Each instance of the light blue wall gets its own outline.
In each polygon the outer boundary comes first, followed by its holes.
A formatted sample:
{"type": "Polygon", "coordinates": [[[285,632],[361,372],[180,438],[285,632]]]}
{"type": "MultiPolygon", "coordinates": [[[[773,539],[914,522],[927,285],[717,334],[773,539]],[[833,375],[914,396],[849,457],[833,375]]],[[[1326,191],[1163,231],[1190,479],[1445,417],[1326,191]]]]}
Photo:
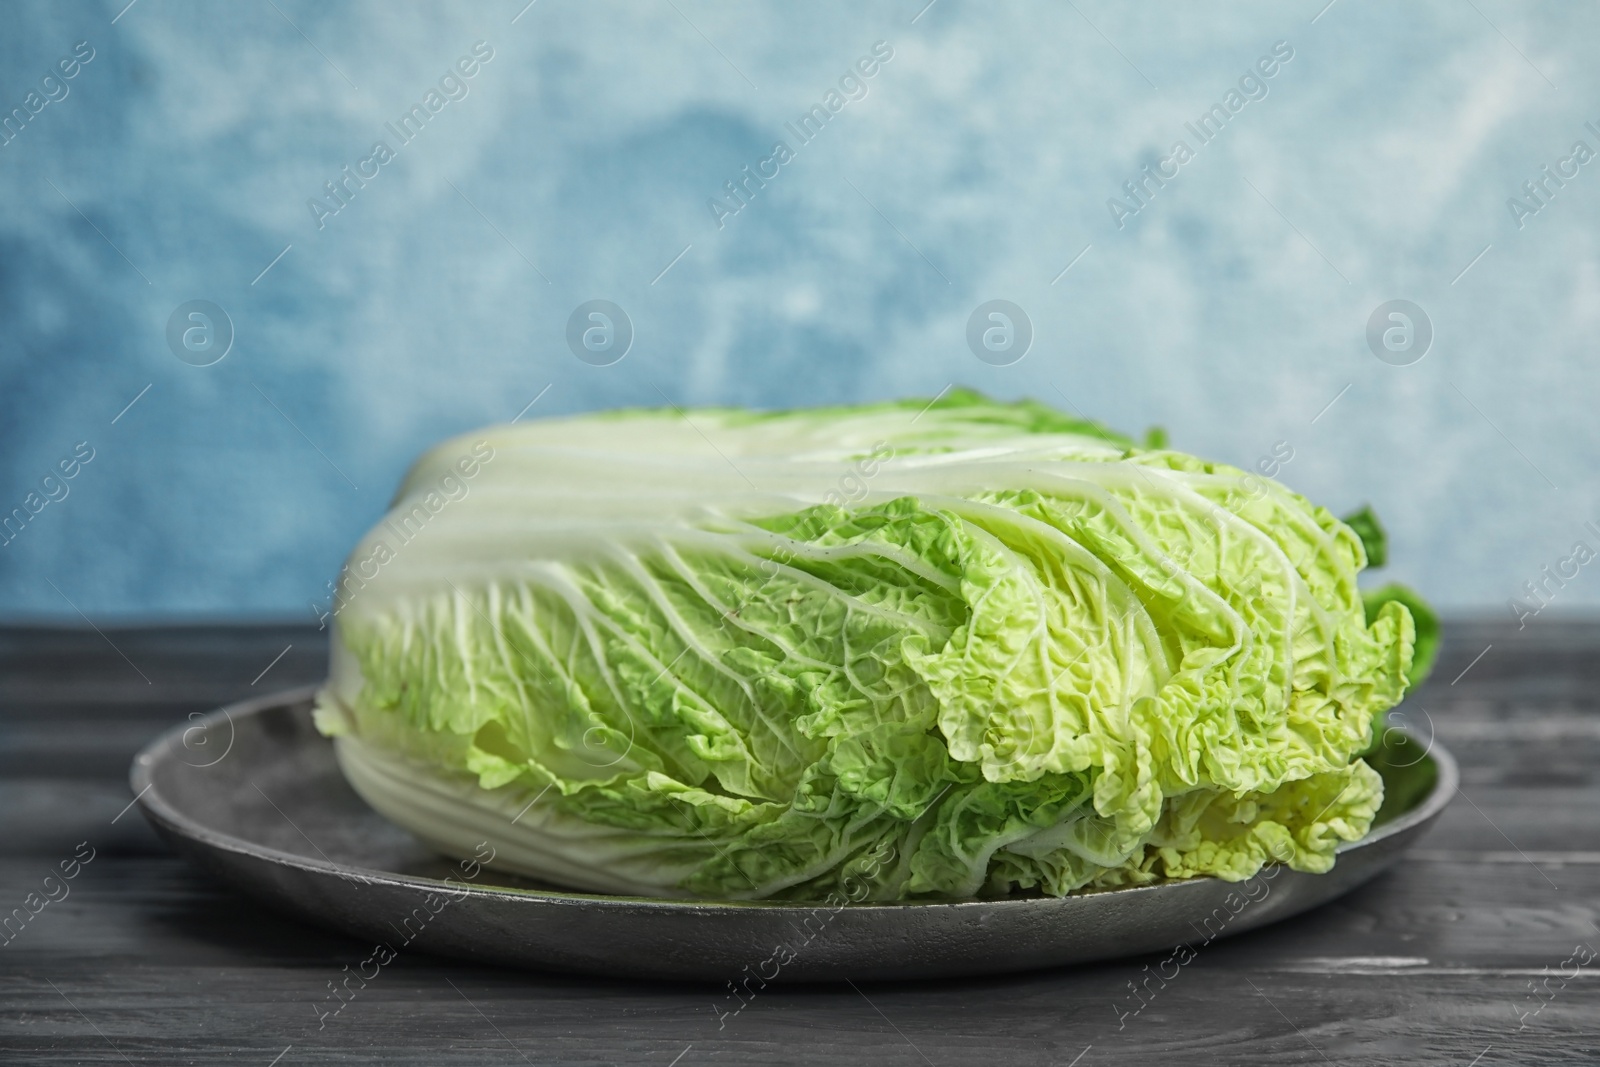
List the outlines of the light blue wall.
{"type": "MultiPolygon", "coordinates": [[[[513,416],[549,384],[533,415],[656,403],[793,405],[936,393],[951,382],[1062,403],[1130,430],[1163,423],[1177,447],[1241,464],[1292,447],[1285,481],[1338,511],[1371,500],[1391,528],[1394,573],[1448,607],[1505,610],[1507,600],[1597,521],[1600,160],[1585,166],[1519,229],[1506,200],[1581,139],[1600,151],[1600,8],[1581,4],[1335,2],[1203,4],[982,4],[967,0],[875,4],[585,3],[511,0],[477,4],[151,1],[61,4],[7,4],[0,40],[0,108],[20,107],[56,61],[86,40],[96,56],[0,152],[0,510],[22,505],[46,472],[85,441],[95,456],[0,554],[0,614],[96,618],[240,614],[303,617],[352,542],[377,516],[407,461],[438,437],[513,416]],[[609,368],[580,363],[562,340],[568,313],[591,297],[622,304],[638,332],[628,358],[609,368]],[[1005,368],[979,362],[963,341],[968,313],[992,297],[1022,305],[1038,334],[1026,359],[1005,368]],[[1400,368],[1374,358],[1363,335],[1372,309],[1394,297],[1421,304],[1437,332],[1425,359],[1400,368]],[[194,298],[221,304],[237,330],[232,352],[209,368],[181,363],[163,336],[172,310],[194,298]],[[385,129],[480,40],[494,55],[408,146],[385,129]],[[894,55],[809,145],[784,130],[880,40],[894,55]],[[1294,55],[1204,148],[1185,128],[1281,40],[1294,55]],[[1181,138],[1199,151],[1119,230],[1106,201],[1181,138]],[[796,157],[719,230],[707,201],[783,138],[796,157]],[[306,202],[382,139],[396,156],[321,229],[306,202]]],[[[1600,603],[1600,576],[1584,571],[1558,594],[1563,607],[1600,603]]]]}

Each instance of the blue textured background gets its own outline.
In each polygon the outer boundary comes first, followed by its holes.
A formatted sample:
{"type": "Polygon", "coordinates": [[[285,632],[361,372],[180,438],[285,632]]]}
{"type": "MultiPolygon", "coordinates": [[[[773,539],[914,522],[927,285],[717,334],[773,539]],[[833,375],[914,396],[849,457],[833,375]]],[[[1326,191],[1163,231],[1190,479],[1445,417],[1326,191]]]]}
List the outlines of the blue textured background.
{"type": "MultiPolygon", "coordinates": [[[[1288,443],[1284,481],[1340,512],[1371,500],[1391,529],[1393,572],[1448,607],[1506,611],[1507,601],[1599,520],[1594,336],[1600,320],[1600,161],[1590,164],[1519,230],[1505,201],[1600,123],[1600,8],[1580,4],[1324,3],[994,5],[958,0],[783,5],[668,3],[322,4],[313,1],[8,3],[0,43],[0,111],[16,107],[78,40],[96,56],[0,153],[0,510],[10,511],[82,440],[96,457],[0,554],[0,614],[93,619],[242,615],[302,618],[416,453],[441,436],[512,417],[548,385],[529,417],[625,404],[794,405],[937,393],[951,382],[1063,403],[1132,431],[1163,423],[1178,447],[1244,465],[1288,443]],[[718,229],[707,203],[881,39],[895,56],[745,210],[718,229]],[[1122,230],[1105,202],[1175,140],[1279,39],[1295,58],[1122,230]],[[480,39],[495,58],[322,229],[306,205],[480,39]],[[562,341],[571,309],[596,296],[620,303],[638,330],[632,352],[614,367],[581,364],[562,341]],[[996,296],[1022,305],[1038,331],[1031,353],[1014,367],[988,367],[965,348],[971,309],[996,296]],[[231,354],[210,368],[180,363],[163,338],[171,311],[197,297],[225,307],[238,334],[231,354]],[[1395,296],[1419,302],[1437,331],[1426,359],[1393,368],[1366,350],[1367,315],[1395,296]]],[[[1600,578],[1583,571],[1555,599],[1561,609],[1600,602],[1600,578]]]]}

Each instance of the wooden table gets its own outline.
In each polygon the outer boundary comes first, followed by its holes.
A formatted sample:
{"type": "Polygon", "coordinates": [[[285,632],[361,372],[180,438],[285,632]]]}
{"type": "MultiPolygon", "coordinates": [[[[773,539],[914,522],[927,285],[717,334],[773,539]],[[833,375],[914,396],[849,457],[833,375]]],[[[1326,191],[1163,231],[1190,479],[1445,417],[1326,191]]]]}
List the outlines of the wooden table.
{"type": "Polygon", "coordinates": [[[719,1031],[720,988],[523,973],[405,953],[321,1031],[313,1010],[343,966],[360,962],[371,946],[279,916],[216,885],[172,856],[129,805],[126,769],[133,752],[158,731],[228,700],[321,678],[326,648],[312,629],[223,627],[96,631],[0,629],[0,915],[9,914],[85,841],[95,857],[0,950],[0,1063],[297,1064],[317,1063],[480,1064],[909,1064],[1296,1063],[1429,1063],[1594,1062],[1600,1055],[1600,957],[1581,967],[1574,957],[1600,950],[1595,911],[1600,902],[1600,624],[1537,621],[1521,632],[1500,623],[1455,623],[1434,679],[1405,705],[1412,721],[1450,748],[1463,765],[1463,793],[1406,865],[1320,911],[1208,947],[1134,1017],[1129,983],[1160,956],[1010,977],[925,983],[769,988],[719,1031]]]}

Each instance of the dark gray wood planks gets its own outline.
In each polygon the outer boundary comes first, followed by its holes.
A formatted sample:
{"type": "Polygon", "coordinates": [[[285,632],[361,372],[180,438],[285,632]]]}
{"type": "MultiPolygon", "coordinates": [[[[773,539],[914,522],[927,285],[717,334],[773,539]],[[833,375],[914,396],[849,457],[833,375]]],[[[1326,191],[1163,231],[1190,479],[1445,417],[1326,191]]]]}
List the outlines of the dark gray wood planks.
{"type": "Polygon", "coordinates": [[[1184,1060],[1200,1063],[1511,1063],[1593,1058],[1600,1041],[1600,959],[1563,981],[1558,972],[1580,942],[1600,949],[1600,707],[1600,624],[1537,620],[1524,631],[1491,623],[1455,622],[1433,680],[1406,703],[1408,722],[1435,733],[1462,761],[1464,794],[1405,866],[1313,914],[1206,946],[1171,979],[1160,979],[1162,954],[1074,969],[980,980],[766,989],[718,1029],[724,989],[522,973],[405,953],[320,1031],[312,1004],[372,946],[276,915],[212,883],[171,856],[132,810],[124,780],[128,759],[153,734],[231,699],[318,679],[326,648],[313,628],[215,626],[105,631],[0,629],[0,911],[14,907],[81,840],[98,850],[63,901],[46,906],[0,954],[0,1061],[7,1063],[272,1063],[504,1063],[706,1063],[1057,1064],[1184,1060]],[[294,645],[253,688],[251,682],[288,645],[294,645]]]}

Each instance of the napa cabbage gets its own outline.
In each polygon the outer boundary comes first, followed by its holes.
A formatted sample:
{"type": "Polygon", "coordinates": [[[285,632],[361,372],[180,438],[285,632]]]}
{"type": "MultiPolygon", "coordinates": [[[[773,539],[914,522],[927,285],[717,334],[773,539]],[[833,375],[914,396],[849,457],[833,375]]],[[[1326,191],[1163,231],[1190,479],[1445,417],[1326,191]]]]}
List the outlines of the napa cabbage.
{"type": "Polygon", "coordinates": [[[1244,880],[1268,862],[1326,872],[1339,845],[1363,836],[1382,802],[1382,780],[1361,758],[1382,715],[1418,677],[1420,599],[1405,590],[1368,598],[1356,584],[1382,531],[1375,518],[1346,523],[1274,481],[1110,431],[1034,402],[1001,403],[958,389],[930,400],[766,413],[734,409],[638,410],[501,425],[439,445],[414,464],[387,515],[356,548],[335,595],[332,671],[316,712],[352,785],[376,808],[444,852],[463,857],[488,838],[502,866],[553,884],[608,893],[729,899],[936,899],[1138,885],[1204,875],[1244,880]]]}

